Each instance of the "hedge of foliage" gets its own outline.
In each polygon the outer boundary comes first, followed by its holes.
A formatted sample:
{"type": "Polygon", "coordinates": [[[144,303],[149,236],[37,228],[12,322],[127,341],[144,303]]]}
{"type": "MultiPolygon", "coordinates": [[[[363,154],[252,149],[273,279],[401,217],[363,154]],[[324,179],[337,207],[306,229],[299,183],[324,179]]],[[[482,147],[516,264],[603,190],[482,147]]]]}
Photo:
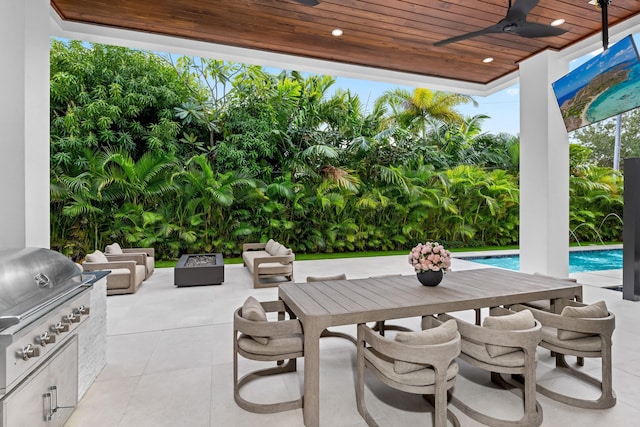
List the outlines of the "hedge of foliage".
{"type": "MultiPolygon", "coordinates": [[[[461,117],[454,108],[472,98],[420,88],[410,93],[399,89],[384,94],[368,111],[357,96],[342,90],[329,95],[334,79],[324,76],[303,76],[295,72],[268,73],[260,67],[183,57],[173,61],[171,57],[107,46],[51,41],[51,205],[52,247],[77,259],[116,240],[127,246],[154,246],[160,258],[177,258],[181,253],[216,252],[238,254],[243,242],[274,238],[292,247],[297,253],[408,249],[419,241],[438,240],[453,248],[463,246],[511,245],[518,243],[518,139],[510,135],[482,133],[481,125],[486,116],[461,117]]],[[[572,147],[571,189],[571,228],[579,241],[621,240],[621,224],[609,213],[622,214],[621,177],[610,169],[590,164],[582,147],[572,147]]]]}

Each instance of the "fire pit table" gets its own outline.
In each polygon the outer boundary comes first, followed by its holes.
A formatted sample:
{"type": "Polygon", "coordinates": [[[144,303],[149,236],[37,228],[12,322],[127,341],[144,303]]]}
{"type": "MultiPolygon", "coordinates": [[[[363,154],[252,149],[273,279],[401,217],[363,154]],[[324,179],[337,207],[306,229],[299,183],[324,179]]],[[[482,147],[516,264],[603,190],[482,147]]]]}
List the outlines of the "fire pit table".
{"type": "Polygon", "coordinates": [[[224,280],[224,263],[222,253],[212,253],[210,254],[186,254],[181,256],[174,270],[174,284],[178,287],[208,285],[220,285],[224,280]]]}

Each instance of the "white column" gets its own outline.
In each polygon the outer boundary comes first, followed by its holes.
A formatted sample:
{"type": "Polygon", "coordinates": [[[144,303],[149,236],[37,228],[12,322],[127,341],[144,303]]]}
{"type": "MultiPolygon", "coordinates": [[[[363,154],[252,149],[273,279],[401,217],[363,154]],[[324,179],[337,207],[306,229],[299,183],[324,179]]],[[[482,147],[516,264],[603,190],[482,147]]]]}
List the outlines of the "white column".
{"type": "Polygon", "coordinates": [[[568,71],[568,62],[559,59],[557,52],[544,52],[520,63],[520,249],[520,270],[527,273],[539,272],[564,277],[568,276],[569,211],[569,148],[568,137],[552,89],[551,84],[568,71]]]}
{"type": "Polygon", "coordinates": [[[48,0],[32,0],[26,1],[0,0],[0,44],[2,48],[3,64],[0,68],[0,177],[0,249],[34,246],[48,248],[50,244],[49,213],[49,62],[49,16],[50,4],[48,0]]]}

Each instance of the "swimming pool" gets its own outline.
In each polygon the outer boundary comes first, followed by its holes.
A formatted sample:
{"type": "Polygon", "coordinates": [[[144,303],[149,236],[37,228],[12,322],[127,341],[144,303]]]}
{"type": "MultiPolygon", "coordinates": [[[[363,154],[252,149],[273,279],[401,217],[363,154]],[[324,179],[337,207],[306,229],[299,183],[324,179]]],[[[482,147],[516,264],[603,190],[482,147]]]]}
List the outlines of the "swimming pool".
{"type": "MultiPolygon", "coordinates": [[[[569,273],[606,270],[622,269],[622,265],[623,253],[622,249],[614,249],[610,250],[574,251],[569,253],[569,273]]],[[[467,260],[483,264],[512,270],[519,271],[519,255],[510,255],[508,256],[497,256],[464,258],[467,260]]]]}

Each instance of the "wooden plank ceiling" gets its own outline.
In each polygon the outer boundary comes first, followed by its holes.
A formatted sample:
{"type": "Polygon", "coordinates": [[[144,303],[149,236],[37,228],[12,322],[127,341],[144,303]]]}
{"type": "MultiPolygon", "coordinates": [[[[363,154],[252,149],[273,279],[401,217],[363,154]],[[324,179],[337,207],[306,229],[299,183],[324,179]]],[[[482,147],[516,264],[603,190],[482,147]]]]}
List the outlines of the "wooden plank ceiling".
{"type": "MultiPolygon", "coordinates": [[[[545,49],[560,50],[585,38],[601,32],[601,12],[585,0],[541,0],[527,17],[527,21],[545,24],[560,18],[567,21],[559,27],[568,31],[560,36],[534,39],[506,33],[486,35],[438,47],[432,46],[435,42],[494,25],[506,16],[509,0],[319,0],[319,4],[312,7],[288,0],[51,0],[52,6],[63,20],[141,31],[233,46],[281,53],[483,84],[489,83],[516,70],[519,62],[545,49]],[[330,35],[334,27],[344,30],[341,38],[330,35]],[[481,62],[486,57],[493,57],[494,61],[488,64],[481,62]]],[[[612,0],[609,10],[609,26],[619,23],[640,13],[640,0],[612,0]]]]}

